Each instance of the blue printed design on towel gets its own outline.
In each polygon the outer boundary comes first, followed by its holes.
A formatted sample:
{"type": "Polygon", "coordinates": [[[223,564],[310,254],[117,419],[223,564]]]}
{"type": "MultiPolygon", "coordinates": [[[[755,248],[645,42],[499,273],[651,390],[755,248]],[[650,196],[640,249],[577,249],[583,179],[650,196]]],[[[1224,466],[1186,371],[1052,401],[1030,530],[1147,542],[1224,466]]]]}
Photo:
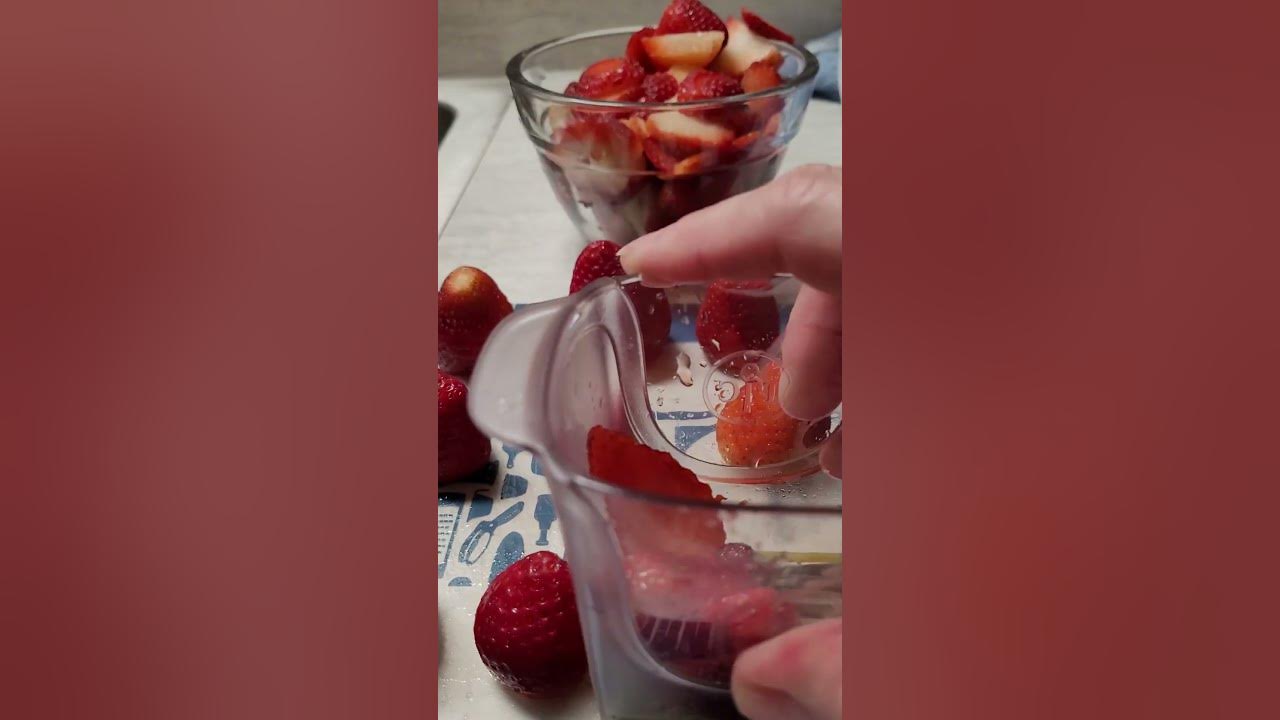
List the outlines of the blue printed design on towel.
{"type": "Polygon", "coordinates": [[[522,535],[518,532],[511,532],[504,537],[495,553],[489,577],[490,582],[509,566],[524,556],[524,543],[522,535]]]}
{"type": "Polygon", "coordinates": [[[472,584],[470,579],[466,577],[455,577],[449,581],[448,585],[454,587],[468,587],[472,584]]]}
{"type": "Polygon", "coordinates": [[[686,451],[699,440],[714,431],[714,426],[708,425],[701,426],[677,426],[675,430],[675,436],[674,440],[676,447],[682,451],[686,451]]]}
{"type": "Polygon", "coordinates": [[[521,496],[527,491],[528,485],[528,481],[523,477],[509,473],[505,478],[500,495],[500,499],[507,499],[521,496]]]}

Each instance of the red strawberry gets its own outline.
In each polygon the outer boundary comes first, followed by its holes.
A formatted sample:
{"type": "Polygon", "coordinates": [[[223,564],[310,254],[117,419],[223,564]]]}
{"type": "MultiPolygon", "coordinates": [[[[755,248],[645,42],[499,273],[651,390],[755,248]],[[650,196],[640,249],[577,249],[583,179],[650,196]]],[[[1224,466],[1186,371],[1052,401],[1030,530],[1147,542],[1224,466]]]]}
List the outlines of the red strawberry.
{"type": "Polygon", "coordinates": [[[627,58],[639,64],[646,70],[651,71],[656,69],[645,50],[643,42],[643,38],[653,36],[657,31],[651,27],[644,27],[634,33],[629,39],[626,48],[625,54],[627,58]]]}
{"type": "Polygon", "coordinates": [[[709,31],[727,32],[725,24],[714,12],[698,0],[672,0],[663,13],[657,27],[657,34],[670,34],[709,31]]]}
{"type": "Polygon", "coordinates": [[[438,482],[443,484],[462,479],[480,470],[490,461],[492,450],[490,440],[479,432],[472,422],[466,410],[467,387],[461,379],[438,370],[438,482]]]}
{"type": "Polygon", "coordinates": [[[705,618],[715,629],[712,634],[720,639],[719,645],[726,651],[735,655],[752,646],[769,639],[795,626],[798,622],[795,610],[783,600],[776,590],[766,587],[758,587],[745,591],[726,594],[709,602],[705,610],[705,618]]]}
{"type": "Polygon", "coordinates": [[[620,246],[607,240],[600,240],[588,244],[580,253],[575,262],[570,283],[569,293],[574,294],[590,283],[600,278],[626,275],[617,257],[620,246]]]}
{"type": "Polygon", "coordinates": [[[670,74],[665,71],[648,75],[644,80],[642,101],[648,103],[664,102],[675,96],[679,88],[679,82],[670,74]]]}
{"type": "Polygon", "coordinates": [[[767,281],[733,281],[719,280],[709,286],[696,318],[695,333],[704,352],[713,361],[732,354],[748,350],[763,351],[770,347],[779,335],[780,316],[777,304],[772,297],[766,294],[770,287],[767,281]]]}
{"type": "Polygon", "coordinates": [[[450,273],[442,284],[438,296],[439,368],[453,374],[462,375],[469,373],[483,345],[492,330],[501,320],[512,312],[511,304],[491,277],[477,268],[462,266],[450,273]]]}
{"type": "Polygon", "coordinates": [[[788,34],[769,23],[753,12],[743,7],[741,11],[742,18],[746,25],[756,34],[767,39],[777,40],[788,43],[794,44],[795,39],[792,35],[788,34]]]}
{"type": "Polygon", "coordinates": [[[676,97],[678,102],[687,102],[709,100],[743,94],[743,86],[734,78],[714,71],[698,69],[690,72],[680,84],[676,97]]]}
{"type": "MultiPolygon", "coordinates": [[[[793,456],[800,445],[802,423],[786,414],[779,401],[781,367],[776,363],[770,363],[758,377],[748,380],[735,396],[725,404],[716,423],[716,440],[722,458],[730,465],[755,467],[782,462],[793,456]]],[[[744,381],[746,373],[743,368],[744,381]]]]}
{"type": "Polygon", "coordinates": [[[741,82],[742,89],[748,93],[754,93],[781,85],[783,80],[775,65],[768,61],[758,61],[753,63],[744,71],[741,82]]]}
{"type": "MultiPolygon", "coordinates": [[[[669,506],[617,496],[606,500],[615,531],[625,551],[629,553],[642,550],[673,556],[712,557],[724,545],[725,530],[717,514],[711,509],[669,506]]],[[[602,481],[639,492],[673,498],[708,502],[716,500],[710,488],[669,455],[636,442],[630,435],[596,426],[588,433],[588,463],[591,474],[602,481]]]]}
{"type": "Polygon", "coordinates": [[[645,68],[639,63],[626,57],[618,57],[599,61],[586,68],[577,82],[584,97],[603,100],[630,101],[638,99],[645,76],[645,68]]]}
{"type": "Polygon", "coordinates": [[[548,551],[540,551],[518,560],[495,578],[486,590],[477,608],[473,630],[477,649],[482,660],[503,685],[518,693],[533,697],[544,697],[565,693],[581,683],[587,668],[586,654],[569,567],[561,558],[548,551]]]}
{"type": "MultiPolygon", "coordinates": [[[[749,66],[742,76],[742,85],[745,92],[752,93],[764,91],[781,85],[783,80],[775,65],[767,61],[758,61],[749,66]]],[[[753,114],[752,121],[752,127],[762,127],[780,113],[784,107],[784,100],[780,97],[770,97],[761,99],[748,101],[747,105],[753,114]]]]}
{"type": "Polygon", "coordinates": [[[757,34],[744,22],[736,18],[731,18],[726,25],[728,36],[720,52],[712,64],[713,69],[734,76],[741,76],[751,64],[762,61],[781,65],[783,58],[781,52],[769,41],[757,34]]]}
{"type": "MultiPolygon", "coordinates": [[[[666,346],[671,324],[671,312],[669,303],[663,290],[635,284],[627,285],[625,289],[637,312],[646,359],[652,363],[666,346]]],[[[598,278],[622,276],[626,274],[616,256],[621,247],[610,241],[602,240],[590,243],[582,251],[575,262],[570,285],[570,294],[574,294],[598,278]]]]}
{"type": "Polygon", "coordinates": [[[656,69],[697,68],[707,67],[717,57],[726,41],[726,33],[719,31],[705,31],[654,35],[640,39],[648,60],[656,69]]]}
{"type": "Polygon", "coordinates": [[[759,585],[749,564],[739,561],[727,562],[716,555],[697,557],[665,555],[645,549],[629,553],[624,559],[624,570],[637,612],[669,616],[698,617],[702,615],[707,598],[749,590],[759,585]]]}

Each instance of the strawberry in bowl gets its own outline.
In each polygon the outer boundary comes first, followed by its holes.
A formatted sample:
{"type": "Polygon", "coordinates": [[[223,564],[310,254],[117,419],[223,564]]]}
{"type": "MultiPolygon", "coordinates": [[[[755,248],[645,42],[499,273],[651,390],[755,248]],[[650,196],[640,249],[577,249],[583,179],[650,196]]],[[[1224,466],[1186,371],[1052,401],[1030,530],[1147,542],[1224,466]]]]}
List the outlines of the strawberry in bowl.
{"type": "Polygon", "coordinates": [[[621,244],[665,226],[687,214],[766,183],[776,175],[786,146],[796,133],[813,89],[818,63],[785,32],[746,7],[736,16],[722,18],[698,0],[672,0],[651,26],[590,32],[539,44],[513,57],[506,70],[521,118],[559,201],[586,240],[606,239],[621,244]]]}

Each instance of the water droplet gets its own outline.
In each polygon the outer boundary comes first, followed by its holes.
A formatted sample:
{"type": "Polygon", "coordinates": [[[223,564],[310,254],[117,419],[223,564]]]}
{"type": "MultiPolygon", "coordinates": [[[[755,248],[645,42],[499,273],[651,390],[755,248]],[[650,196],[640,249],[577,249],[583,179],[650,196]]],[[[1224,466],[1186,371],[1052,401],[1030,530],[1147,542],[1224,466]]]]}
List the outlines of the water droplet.
{"type": "Polygon", "coordinates": [[[699,366],[704,368],[707,367],[707,362],[704,360],[699,362],[699,366]]]}
{"type": "Polygon", "coordinates": [[[690,367],[691,359],[686,353],[680,352],[677,356],[677,372],[676,377],[685,387],[689,387],[693,385],[693,375],[690,367]]]}
{"type": "Polygon", "coordinates": [[[662,407],[664,402],[663,397],[659,396],[656,401],[656,405],[659,407],[662,407]]]}
{"type": "Polygon", "coordinates": [[[746,382],[752,382],[756,381],[759,375],[759,366],[752,362],[749,362],[743,366],[740,373],[740,377],[746,382]]]}

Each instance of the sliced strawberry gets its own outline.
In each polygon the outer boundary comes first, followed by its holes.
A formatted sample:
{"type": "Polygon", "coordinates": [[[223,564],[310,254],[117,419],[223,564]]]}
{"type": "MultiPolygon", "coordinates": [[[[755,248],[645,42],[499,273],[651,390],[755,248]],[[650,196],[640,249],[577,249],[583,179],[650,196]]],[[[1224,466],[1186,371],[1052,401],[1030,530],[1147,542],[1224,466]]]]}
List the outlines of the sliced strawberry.
{"type": "Polygon", "coordinates": [[[719,168],[707,173],[674,177],[663,182],[653,206],[646,220],[646,231],[652,232],[677,221],[686,215],[714,204],[731,195],[738,180],[739,167],[734,166],[719,168]]]}
{"type": "Polygon", "coordinates": [[[666,111],[652,114],[646,119],[649,138],[657,142],[666,153],[677,159],[708,149],[720,149],[728,146],[733,140],[735,136],[733,131],[720,125],[678,111],[666,111]]]}
{"type": "Polygon", "coordinates": [[[751,65],[757,62],[764,62],[775,65],[780,65],[783,59],[780,51],[772,43],[753,32],[743,21],[736,18],[731,18],[726,25],[728,36],[723,49],[715,59],[711,66],[714,70],[737,77],[742,76],[751,65]]]}
{"type": "Polygon", "coordinates": [[[735,655],[750,647],[776,636],[795,626],[798,620],[795,610],[785,602],[776,590],[766,587],[758,587],[742,592],[731,592],[718,597],[707,604],[704,617],[715,629],[712,634],[720,641],[716,644],[729,653],[735,655]]]}
{"type": "Polygon", "coordinates": [[[648,126],[645,118],[638,115],[631,115],[620,120],[632,131],[632,133],[642,140],[648,138],[648,126]]]}
{"type": "Polygon", "coordinates": [[[616,201],[628,195],[639,186],[636,182],[647,168],[642,141],[630,128],[627,122],[604,116],[578,118],[556,132],[551,153],[563,169],[566,176],[582,198],[588,201],[616,201]]]}
{"type": "Polygon", "coordinates": [[[680,159],[672,155],[667,145],[652,137],[648,137],[643,142],[643,148],[646,156],[660,175],[667,176],[672,174],[676,165],[680,162],[680,159]]]}
{"type": "Polygon", "coordinates": [[[743,7],[741,11],[743,21],[753,32],[764,38],[794,44],[795,38],[769,23],[755,13],[743,7]]]}
{"type": "MultiPolygon", "coordinates": [[[[620,542],[627,553],[643,550],[674,556],[712,557],[726,541],[724,527],[716,512],[707,508],[668,506],[618,495],[607,500],[609,514],[620,542]]],[[[669,455],[636,442],[630,435],[596,426],[588,433],[588,463],[591,474],[602,481],[632,490],[679,499],[707,501],[716,500],[711,489],[669,455]]]]}
{"type": "Polygon", "coordinates": [[[726,28],[724,22],[710,9],[698,0],[673,0],[663,12],[657,27],[658,34],[671,34],[707,31],[717,31],[724,32],[726,28]]]}
{"type": "Polygon", "coordinates": [[[698,69],[688,74],[680,84],[676,96],[677,102],[688,102],[709,100],[743,94],[743,86],[734,78],[714,71],[698,69]]]}
{"type": "Polygon", "coordinates": [[[779,401],[781,366],[771,362],[759,376],[746,382],[736,395],[724,405],[716,424],[716,440],[721,456],[728,465],[754,467],[782,462],[794,456],[801,444],[802,423],[786,414],[779,401]]]}
{"type": "Polygon", "coordinates": [[[775,135],[779,132],[781,123],[781,114],[778,113],[771,116],[764,124],[761,132],[763,137],[770,137],[775,135]]]}
{"type": "Polygon", "coordinates": [[[561,158],[612,170],[641,171],[645,169],[643,150],[640,139],[631,129],[629,123],[609,118],[588,118],[571,122],[557,133],[553,153],[561,158]]]}
{"type": "Polygon", "coordinates": [[[645,70],[650,71],[655,69],[645,50],[642,42],[643,38],[653,36],[657,31],[651,27],[645,27],[632,34],[628,41],[625,52],[626,57],[642,66],[645,70]]]}
{"type": "Polygon", "coordinates": [[[742,75],[741,86],[746,93],[755,93],[781,85],[783,80],[775,65],[767,61],[758,61],[749,65],[742,75]]]}
{"type": "Polygon", "coordinates": [[[586,68],[577,82],[583,97],[594,99],[621,101],[639,98],[645,76],[645,69],[641,64],[626,57],[618,57],[599,61],[586,68]]]}
{"type": "Polygon", "coordinates": [[[667,101],[677,94],[680,84],[675,77],[665,71],[648,75],[643,82],[643,96],[642,101],[648,103],[657,103],[667,101]]]}
{"type": "Polygon", "coordinates": [[[689,73],[701,68],[687,65],[676,65],[667,69],[667,73],[674,77],[678,82],[682,82],[688,75],[689,73]]]}
{"type": "Polygon", "coordinates": [[[717,57],[725,43],[726,35],[723,31],[706,31],[644,37],[640,40],[646,54],[656,69],[666,69],[678,66],[686,66],[696,68],[706,67],[717,57]]]}

